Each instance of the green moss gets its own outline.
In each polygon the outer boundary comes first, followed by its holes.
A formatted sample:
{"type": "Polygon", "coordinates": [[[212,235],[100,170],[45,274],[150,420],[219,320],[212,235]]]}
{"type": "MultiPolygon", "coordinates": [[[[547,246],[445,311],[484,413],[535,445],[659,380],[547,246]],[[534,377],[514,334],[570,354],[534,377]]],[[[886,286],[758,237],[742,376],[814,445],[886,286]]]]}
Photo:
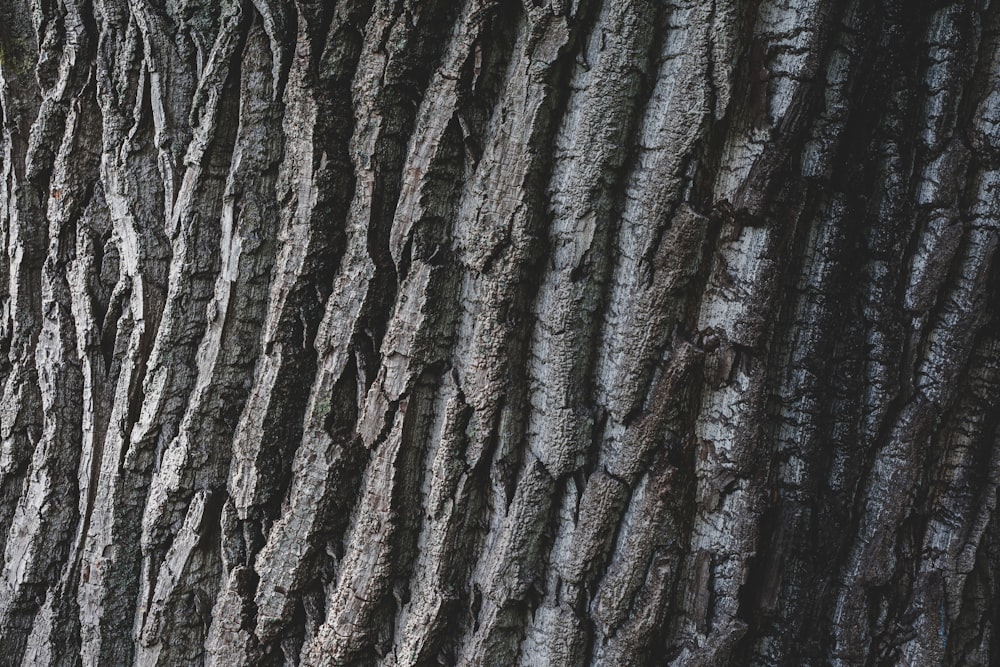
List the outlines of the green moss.
{"type": "MultiPolygon", "coordinates": [[[[29,45],[23,37],[12,35],[5,28],[0,27],[0,67],[8,68],[12,73],[23,74],[30,68],[31,64],[26,56],[29,52],[29,45]]],[[[2,25],[2,17],[0,17],[0,26],[2,25]]]]}

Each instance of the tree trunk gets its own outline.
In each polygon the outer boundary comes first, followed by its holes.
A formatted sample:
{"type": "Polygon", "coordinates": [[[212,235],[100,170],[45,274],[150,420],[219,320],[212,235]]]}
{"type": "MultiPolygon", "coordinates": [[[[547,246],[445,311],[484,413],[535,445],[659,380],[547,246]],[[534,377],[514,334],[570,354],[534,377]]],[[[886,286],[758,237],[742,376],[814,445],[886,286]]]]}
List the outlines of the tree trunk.
{"type": "Polygon", "coordinates": [[[985,665],[1000,662],[1000,265],[1000,4],[919,0],[523,0],[0,0],[0,226],[0,664],[16,666],[321,665],[985,665]]]}

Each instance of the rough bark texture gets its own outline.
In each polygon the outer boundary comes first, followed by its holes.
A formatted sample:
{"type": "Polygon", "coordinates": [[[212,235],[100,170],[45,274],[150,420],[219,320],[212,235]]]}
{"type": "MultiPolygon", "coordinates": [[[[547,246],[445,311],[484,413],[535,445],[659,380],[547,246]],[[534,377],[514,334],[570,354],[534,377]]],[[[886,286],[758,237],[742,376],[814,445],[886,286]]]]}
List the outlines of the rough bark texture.
{"type": "Polygon", "coordinates": [[[522,0],[0,0],[0,552],[0,664],[16,666],[321,665],[985,665],[1000,662],[1000,259],[1000,5],[994,0],[522,0]]]}

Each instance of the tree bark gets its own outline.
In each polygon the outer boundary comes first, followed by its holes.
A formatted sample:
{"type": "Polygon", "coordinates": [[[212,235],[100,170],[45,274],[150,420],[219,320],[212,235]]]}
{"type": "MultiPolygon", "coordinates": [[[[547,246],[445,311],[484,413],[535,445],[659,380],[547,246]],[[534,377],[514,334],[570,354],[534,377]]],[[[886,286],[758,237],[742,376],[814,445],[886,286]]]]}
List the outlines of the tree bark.
{"type": "Polygon", "coordinates": [[[0,552],[0,664],[29,666],[536,665],[989,665],[1000,661],[1000,266],[1000,5],[989,0],[738,0],[0,0],[0,552]]]}

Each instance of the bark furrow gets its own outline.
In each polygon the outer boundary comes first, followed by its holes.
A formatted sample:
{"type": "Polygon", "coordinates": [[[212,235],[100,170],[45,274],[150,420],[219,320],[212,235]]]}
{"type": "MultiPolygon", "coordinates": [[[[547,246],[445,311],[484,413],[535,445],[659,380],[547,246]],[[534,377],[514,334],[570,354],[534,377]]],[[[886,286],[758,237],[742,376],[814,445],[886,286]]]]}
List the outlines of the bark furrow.
{"type": "Polygon", "coordinates": [[[220,0],[0,0],[0,663],[14,665],[657,665],[982,665],[996,663],[1000,591],[1000,338],[1000,7],[994,3],[833,0],[634,0],[220,0]]]}

